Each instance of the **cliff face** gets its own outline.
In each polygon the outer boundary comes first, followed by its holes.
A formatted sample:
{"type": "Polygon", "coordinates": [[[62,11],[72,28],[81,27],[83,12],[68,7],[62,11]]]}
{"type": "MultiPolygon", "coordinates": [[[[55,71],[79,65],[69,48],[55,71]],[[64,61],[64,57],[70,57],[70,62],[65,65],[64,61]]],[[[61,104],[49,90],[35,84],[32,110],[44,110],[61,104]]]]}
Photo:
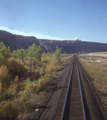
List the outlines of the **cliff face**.
{"type": "Polygon", "coordinates": [[[54,40],[38,39],[34,37],[29,37],[25,36],[17,35],[12,34],[5,31],[0,31],[0,43],[2,40],[6,46],[10,46],[10,49],[13,50],[22,48],[27,49],[28,47],[29,46],[33,44],[34,43],[41,46],[44,52],[54,52],[56,48],[57,45],[60,48],[62,48],[62,53],[73,53],[88,52],[86,53],[93,52],[102,52],[107,51],[107,44],[100,43],[88,42],[77,40],[73,41],[75,40],[66,40],[62,41],[54,40]]]}
{"type": "Polygon", "coordinates": [[[68,53],[73,53],[88,52],[86,53],[93,52],[102,52],[107,51],[107,44],[97,43],[91,42],[87,42],[78,40],[72,41],[74,40],[70,41],[67,40],[63,41],[48,40],[39,40],[41,45],[41,46],[45,47],[47,51],[55,51],[57,45],[59,48],[62,48],[62,53],[65,53],[63,52],[68,53]]]}

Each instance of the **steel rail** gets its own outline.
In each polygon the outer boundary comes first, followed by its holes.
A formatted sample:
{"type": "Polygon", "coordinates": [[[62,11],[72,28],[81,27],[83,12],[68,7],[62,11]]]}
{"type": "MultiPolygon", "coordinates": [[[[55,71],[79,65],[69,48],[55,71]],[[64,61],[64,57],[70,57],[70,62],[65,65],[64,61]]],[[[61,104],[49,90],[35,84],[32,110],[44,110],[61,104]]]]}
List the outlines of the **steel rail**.
{"type": "Polygon", "coordinates": [[[78,77],[80,89],[81,96],[83,109],[84,119],[85,120],[86,120],[85,110],[83,97],[82,91],[80,78],[79,73],[78,66],[77,69],[78,77]]]}
{"type": "Polygon", "coordinates": [[[64,107],[62,116],[61,120],[63,120],[64,114],[65,109],[67,100],[69,89],[71,81],[72,74],[73,70],[73,66],[74,66],[73,64],[70,77],[68,86],[67,90],[67,94],[66,95],[64,107]]]}

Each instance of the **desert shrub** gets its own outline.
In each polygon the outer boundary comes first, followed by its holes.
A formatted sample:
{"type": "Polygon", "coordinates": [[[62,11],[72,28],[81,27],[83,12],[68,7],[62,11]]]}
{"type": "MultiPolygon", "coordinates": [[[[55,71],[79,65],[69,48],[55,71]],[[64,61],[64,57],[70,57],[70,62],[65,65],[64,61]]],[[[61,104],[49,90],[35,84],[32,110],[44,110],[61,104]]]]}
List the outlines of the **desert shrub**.
{"type": "Polygon", "coordinates": [[[26,59],[24,61],[25,65],[30,66],[30,61],[26,59]]]}
{"type": "Polygon", "coordinates": [[[29,77],[31,81],[36,80],[39,78],[40,78],[40,71],[38,70],[34,70],[31,72],[29,72],[28,76],[32,76],[30,77],[29,77]]]}
{"type": "Polygon", "coordinates": [[[57,72],[64,69],[64,66],[62,65],[60,66],[59,64],[57,67],[56,65],[55,71],[57,72]]]}
{"type": "Polygon", "coordinates": [[[40,70],[39,75],[40,73],[40,77],[41,76],[45,75],[45,67],[41,67],[40,70]]]}
{"type": "Polygon", "coordinates": [[[20,58],[18,58],[10,57],[8,60],[8,62],[10,62],[14,60],[19,63],[20,63],[20,58]]]}
{"type": "Polygon", "coordinates": [[[0,101],[13,99],[14,98],[16,94],[16,90],[15,89],[12,84],[11,86],[3,91],[0,95],[0,101]]]}
{"type": "Polygon", "coordinates": [[[47,58],[47,54],[45,53],[43,53],[41,57],[41,61],[47,63],[48,62],[47,58]]]}
{"type": "Polygon", "coordinates": [[[31,94],[33,85],[31,81],[30,82],[29,78],[25,81],[24,85],[25,83],[24,88],[23,94],[28,96],[29,95],[31,94]]]}
{"type": "Polygon", "coordinates": [[[8,76],[8,70],[6,66],[2,65],[0,68],[0,79],[3,79],[8,76]]]}
{"type": "Polygon", "coordinates": [[[26,108],[28,112],[30,112],[36,108],[38,108],[40,100],[43,99],[44,95],[45,97],[45,92],[41,92],[40,94],[34,94],[36,93],[31,94],[31,95],[28,99],[26,103],[26,108]]]}
{"type": "Polygon", "coordinates": [[[13,106],[11,102],[9,101],[4,101],[0,103],[0,120],[15,120],[17,118],[18,112],[13,106]]]}
{"type": "Polygon", "coordinates": [[[61,57],[60,63],[64,65],[66,62],[66,58],[64,56],[62,59],[61,57]]]}
{"type": "Polygon", "coordinates": [[[47,74],[52,73],[54,71],[55,67],[55,63],[56,62],[52,61],[51,62],[47,64],[45,69],[46,73],[47,74]]]}
{"type": "Polygon", "coordinates": [[[35,70],[33,73],[33,78],[37,80],[40,76],[40,71],[39,70],[35,70]]]}
{"type": "Polygon", "coordinates": [[[20,120],[24,119],[28,119],[27,118],[28,113],[34,111],[34,109],[37,109],[39,105],[40,100],[44,98],[45,94],[45,92],[41,92],[39,95],[34,93],[29,96],[23,95],[18,98],[13,100],[12,103],[13,107],[18,111],[18,117],[20,120]]]}
{"type": "Polygon", "coordinates": [[[45,53],[43,53],[41,59],[42,62],[49,63],[52,59],[52,54],[49,52],[45,53]]]}
{"type": "Polygon", "coordinates": [[[44,77],[39,79],[37,83],[36,92],[39,93],[41,91],[46,91],[48,86],[51,84],[53,77],[50,75],[46,76],[44,76],[44,77]]]}
{"type": "Polygon", "coordinates": [[[32,65],[38,67],[42,67],[43,66],[42,63],[35,58],[35,59],[32,60],[32,65]]]}
{"type": "Polygon", "coordinates": [[[32,61],[32,65],[37,66],[39,63],[40,62],[36,59],[33,59],[32,61]]]}
{"type": "Polygon", "coordinates": [[[23,89],[23,83],[19,81],[21,80],[17,77],[19,76],[15,76],[14,80],[12,81],[11,82],[11,86],[10,87],[14,89],[16,92],[17,93],[21,90],[23,89]]]}
{"type": "Polygon", "coordinates": [[[14,59],[10,59],[8,63],[8,67],[7,65],[10,75],[11,74],[12,77],[18,76],[19,78],[19,79],[23,77],[28,75],[28,69],[26,68],[13,58],[14,59]]]}
{"type": "MultiPolygon", "coordinates": [[[[4,101],[0,103],[0,120],[8,120],[6,119],[10,120],[14,120],[18,118],[21,119],[26,118],[26,117],[29,111],[30,112],[34,110],[34,109],[38,108],[39,103],[41,99],[45,96],[45,92],[40,92],[39,94],[31,93],[28,95],[22,93],[19,97],[14,99],[11,101],[4,101]]],[[[30,88],[27,83],[26,87],[29,88],[30,88]]],[[[34,84],[33,82],[32,84],[34,84]]],[[[31,86],[31,83],[30,84],[31,86]]]]}
{"type": "Polygon", "coordinates": [[[19,114],[23,113],[26,109],[26,108],[25,104],[27,100],[27,96],[26,95],[22,95],[19,97],[14,99],[12,102],[13,107],[18,111],[18,115],[19,114]]]}
{"type": "Polygon", "coordinates": [[[51,74],[49,74],[41,78],[37,81],[33,81],[31,82],[28,78],[25,82],[24,91],[23,90],[23,95],[29,96],[34,93],[38,93],[42,91],[46,91],[48,86],[52,81],[53,77],[52,78],[51,74]]]}
{"type": "Polygon", "coordinates": [[[23,94],[24,95],[28,96],[32,94],[35,90],[33,89],[36,89],[37,85],[35,81],[33,82],[31,82],[28,78],[25,82],[23,94]]]}

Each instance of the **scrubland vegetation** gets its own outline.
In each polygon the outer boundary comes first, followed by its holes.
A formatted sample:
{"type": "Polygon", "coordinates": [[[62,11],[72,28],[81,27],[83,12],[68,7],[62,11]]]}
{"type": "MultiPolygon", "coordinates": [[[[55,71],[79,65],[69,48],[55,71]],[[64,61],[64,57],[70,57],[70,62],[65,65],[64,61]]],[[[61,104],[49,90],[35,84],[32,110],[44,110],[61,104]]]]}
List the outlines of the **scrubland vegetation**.
{"type": "Polygon", "coordinates": [[[10,120],[21,119],[25,118],[28,113],[32,111],[37,109],[38,107],[39,102],[44,98],[47,91],[49,91],[48,87],[57,76],[57,72],[62,69],[64,68],[64,66],[69,60],[71,56],[69,56],[66,54],[62,55],[61,52],[61,48],[56,47],[56,51],[53,53],[47,52],[49,53],[43,53],[41,47],[34,44],[30,46],[27,50],[21,49],[15,50],[11,52],[9,47],[7,48],[1,41],[0,46],[0,120],[10,120]]]}
{"type": "Polygon", "coordinates": [[[95,79],[93,82],[93,84],[95,87],[102,103],[105,109],[107,115],[107,52],[103,53],[95,53],[85,54],[81,54],[80,53],[79,58],[82,64],[90,75],[91,76],[95,79]]]}

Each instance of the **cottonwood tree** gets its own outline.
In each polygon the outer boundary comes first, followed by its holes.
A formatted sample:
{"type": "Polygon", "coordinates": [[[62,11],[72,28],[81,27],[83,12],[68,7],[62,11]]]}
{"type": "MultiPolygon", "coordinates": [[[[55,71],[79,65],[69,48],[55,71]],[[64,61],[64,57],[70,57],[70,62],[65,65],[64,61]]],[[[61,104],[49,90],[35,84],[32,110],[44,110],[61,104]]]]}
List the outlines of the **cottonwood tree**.
{"type": "Polygon", "coordinates": [[[32,62],[33,58],[35,58],[40,61],[41,59],[42,54],[42,50],[40,46],[38,47],[37,45],[33,44],[30,46],[29,47],[26,51],[27,55],[26,54],[27,57],[30,61],[30,75],[32,71],[32,62]]]}

